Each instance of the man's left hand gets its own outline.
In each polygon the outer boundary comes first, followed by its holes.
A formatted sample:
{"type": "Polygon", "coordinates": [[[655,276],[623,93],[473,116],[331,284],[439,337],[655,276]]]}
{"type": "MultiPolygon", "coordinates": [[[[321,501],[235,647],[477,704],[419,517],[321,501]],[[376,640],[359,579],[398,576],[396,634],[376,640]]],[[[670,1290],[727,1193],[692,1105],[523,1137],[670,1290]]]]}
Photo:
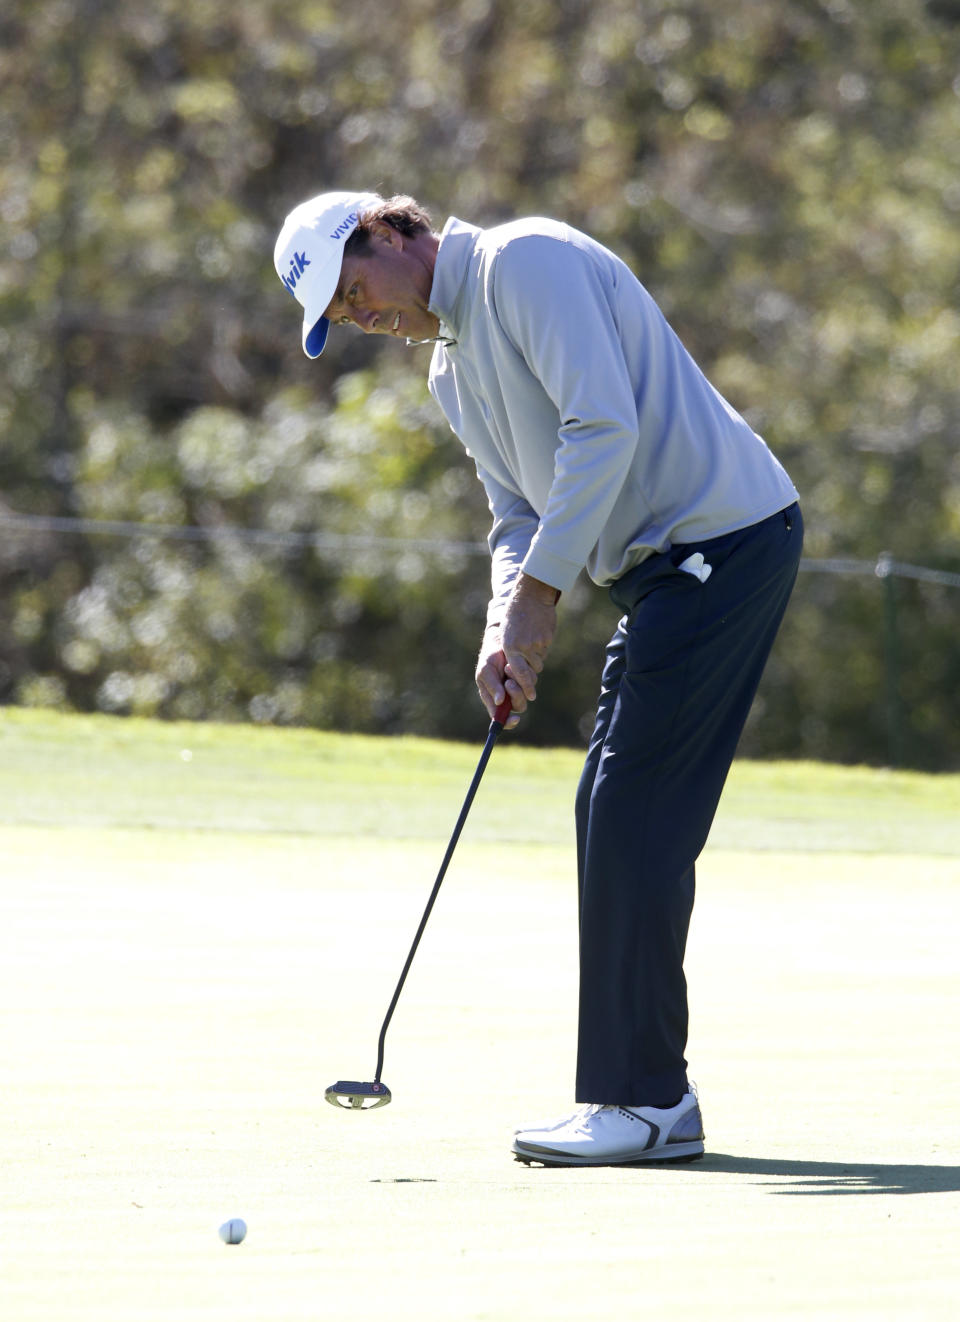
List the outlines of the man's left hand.
{"type": "Polygon", "coordinates": [[[521,572],[516,582],[500,629],[501,647],[506,659],[507,689],[516,712],[522,712],[536,696],[537,677],[543,670],[545,659],[556,629],[556,603],[560,597],[559,589],[521,572]]]}

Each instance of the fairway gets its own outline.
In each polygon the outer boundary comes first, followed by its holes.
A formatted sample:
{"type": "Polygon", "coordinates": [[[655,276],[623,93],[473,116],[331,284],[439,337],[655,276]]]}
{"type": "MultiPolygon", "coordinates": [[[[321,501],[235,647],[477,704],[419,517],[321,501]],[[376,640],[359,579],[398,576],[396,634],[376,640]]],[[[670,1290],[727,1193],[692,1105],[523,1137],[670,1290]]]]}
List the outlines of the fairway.
{"type": "Polygon", "coordinates": [[[0,780],[3,1200],[0,1204],[0,1316],[6,1322],[283,1322],[362,1317],[441,1322],[699,1318],[727,1322],[776,1319],[954,1319],[960,1294],[960,1090],[957,935],[960,925],[960,779],[832,767],[736,764],[702,863],[687,962],[691,999],[690,1066],[703,1106],[708,1156],[680,1168],[543,1169],[515,1164],[509,1151],[514,1124],[559,1112],[572,1100],[576,991],[576,916],[570,812],[580,754],[497,746],[388,1034],[384,1073],[394,1104],[366,1114],[339,1113],[322,1099],[333,1080],[373,1078],[377,1033],[483,741],[470,746],[0,710],[0,780]],[[227,1248],[216,1231],[232,1215],[248,1221],[246,1242],[227,1248]]]}

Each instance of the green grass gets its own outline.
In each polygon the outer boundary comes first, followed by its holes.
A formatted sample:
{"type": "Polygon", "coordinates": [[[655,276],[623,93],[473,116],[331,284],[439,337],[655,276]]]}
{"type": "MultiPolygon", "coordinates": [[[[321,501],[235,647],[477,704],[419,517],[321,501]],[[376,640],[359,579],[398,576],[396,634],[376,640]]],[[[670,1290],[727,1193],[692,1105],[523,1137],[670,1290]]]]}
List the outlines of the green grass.
{"type": "MultiPolygon", "coordinates": [[[[476,747],[412,738],[368,738],[309,731],[175,723],[0,709],[0,822],[50,825],[114,826],[427,839],[449,834],[476,763],[486,730],[479,722],[476,747]]],[[[711,838],[711,847],[739,849],[960,854],[960,777],[793,763],[735,763],[711,838]]],[[[569,843],[572,839],[572,804],[582,759],[581,750],[534,750],[504,736],[496,751],[496,780],[484,787],[483,811],[470,822],[474,839],[569,843]]]]}
{"type": "Polygon", "coordinates": [[[316,1318],[388,1316],[392,1322],[555,1322],[688,1316],[718,1322],[951,1322],[956,1314],[956,1226],[960,1213],[956,933],[960,925],[957,779],[811,766],[737,764],[702,862],[687,961],[692,1011],[689,1056],[704,1108],[708,1156],[684,1169],[537,1170],[513,1163],[508,1147],[514,1122],[571,1105],[577,986],[575,885],[570,810],[581,754],[533,751],[504,739],[494,755],[389,1031],[385,1073],[394,1104],[367,1114],[336,1112],[321,1099],[327,1083],[373,1075],[377,1032],[482,743],[466,746],[233,727],[173,724],[0,711],[0,1108],[5,1185],[0,1208],[0,1316],[12,1322],[316,1322],[316,1318]],[[240,1214],[251,1227],[242,1247],[221,1245],[218,1224],[240,1214]]]}

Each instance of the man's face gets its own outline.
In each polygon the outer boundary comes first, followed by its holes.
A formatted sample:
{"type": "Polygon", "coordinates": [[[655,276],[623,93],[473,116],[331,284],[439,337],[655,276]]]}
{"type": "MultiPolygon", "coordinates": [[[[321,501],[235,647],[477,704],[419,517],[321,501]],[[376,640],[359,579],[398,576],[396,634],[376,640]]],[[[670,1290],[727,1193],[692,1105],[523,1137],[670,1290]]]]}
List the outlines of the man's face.
{"type": "Polygon", "coordinates": [[[379,333],[420,340],[436,337],[440,322],[428,309],[432,280],[432,264],[427,263],[418,255],[416,239],[409,239],[385,224],[375,226],[371,235],[371,250],[363,256],[349,255],[343,261],[338,287],[325,313],[332,325],[353,323],[366,333],[379,333]]]}

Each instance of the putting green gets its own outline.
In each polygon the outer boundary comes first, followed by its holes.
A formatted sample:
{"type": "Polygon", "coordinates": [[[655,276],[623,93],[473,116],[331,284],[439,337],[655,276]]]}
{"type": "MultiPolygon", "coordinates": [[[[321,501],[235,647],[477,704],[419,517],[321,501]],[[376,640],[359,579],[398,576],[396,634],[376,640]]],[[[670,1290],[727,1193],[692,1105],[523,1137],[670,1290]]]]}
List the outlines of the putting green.
{"type": "Polygon", "coordinates": [[[398,762],[380,773],[381,746],[354,741],[340,799],[335,773],[324,779],[323,826],[307,830],[321,744],[303,735],[17,717],[0,725],[2,769],[0,992],[4,1198],[0,1207],[0,1312],[12,1322],[246,1319],[257,1322],[380,1315],[396,1319],[533,1320],[692,1316],[714,1319],[948,1319],[957,1313],[956,1229],[960,1199],[955,935],[960,917],[960,870],[949,781],[830,769],[779,769],[725,804],[701,867],[687,965],[693,1006],[689,1057],[704,1108],[708,1157],[679,1169],[542,1170],[513,1163],[508,1149],[514,1122],[561,1110],[571,1099],[576,983],[575,912],[569,839],[523,838],[531,801],[565,822],[575,755],[538,761],[521,750],[496,751],[391,1027],[384,1073],[395,1102],[369,1114],[340,1113],[322,1102],[323,1087],[338,1078],[371,1078],[378,1030],[478,750],[440,749],[446,779],[415,740],[389,750],[398,762]],[[879,853],[860,815],[872,785],[884,804],[903,802],[903,826],[879,853]],[[352,821],[357,785],[403,828],[393,836],[352,821]],[[776,848],[816,824],[815,798],[831,805],[829,840],[776,848]],[[182,785],[203,740],[217,766],[193,797],[182,785]],[[234,1214],[250,1224],[244,1245],[224,1247],[216,1228],[234,1214]],[[270,782],[273,754],[292,822],[270,782]],[[411,818],[422,776],[423,839],[411,818]],[[927,822],[930,853],[917,846],[916,818],[927,822]],[[507,846],[496,839],[506,811],[515,837],[507,846]],[[196,745],[190,763],[178,759],[188,732],[196,745]],[[763,850],[734,850],[729,843],[753,837],[763,850]],[[91,769],[90,751],[109,744],[111,752],[91,769]],[[189,830],[174,829],[178,794],[189,830]],[[238,801],[254,829],[237,829],[238,801]]]}

